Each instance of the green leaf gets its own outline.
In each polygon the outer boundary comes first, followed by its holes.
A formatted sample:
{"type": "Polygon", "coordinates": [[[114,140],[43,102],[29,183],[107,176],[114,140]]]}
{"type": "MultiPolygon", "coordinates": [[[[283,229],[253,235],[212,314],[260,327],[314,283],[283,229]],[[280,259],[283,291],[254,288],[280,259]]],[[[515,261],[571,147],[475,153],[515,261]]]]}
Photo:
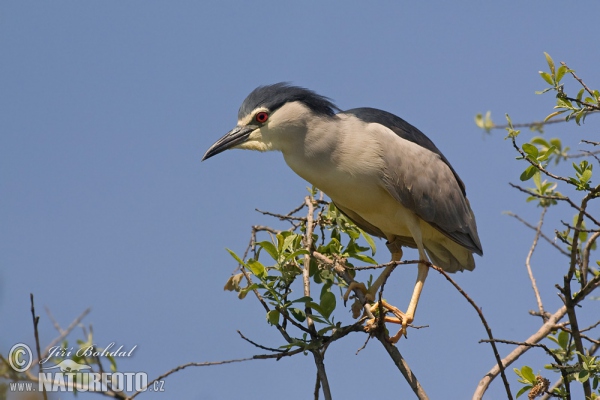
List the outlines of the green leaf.
{"type": "Polygon", "coordinates": [[[522,146],[523,150],[532,160],[536,160],[539,154],[539,150],[536,146],[529,143],[524,143],[522,146]]]}
{"type": "Polygon", "coordinates": [[[291,245],[296,238],[296,236],[297,235],[293,234],[285,238],[282,248],[284,249],[288,249],[290,245],[291,245]]]}
{"type": "Polygon", "coordinates": [[[485,127],[483,117],[483,115],[479,113],[475,116],[475,122],[476,124],[479,128],[484,129],[485,127]]]}
{"type": "Polygon", "coordinates": [[[554,77],[555,74],[555,65],[552,58],[551,57],[548,53],[544,52],[545,57],[551,72],[554,77]]]}
{"type": "Polygon", "coordinates": [[[576,380],[583,383],[583,382],[587,381],[590,377],[590,372],[587,370],[583,370],[576,376],[576,380]]]}
{"type": "Polygon", "coordinates": [[[578,99],[576,100],[581,100],[584,93],[585,93],[585,89],[583,87],[578,93],[576,97],[578,99]]]}
{"type": "Polygon", "coordinates": [[[570,101],[566,99],[560,98],[558,98],[557,101],[557,107],[570,109],[573,110],[575,109],[570,101]]]}
{"type": "Polygon", "coordinates": [[[309,296],[304,296],[291,302],[290,304],[297,303],[304,303],[311,302],[314,300],[309,296]]]}
{"type": "Polygon", "coordinates": [[[320,312],[324,317],[328,319],[331,314],[336,307],[336,298],[334,294],[329,291],[325,291],[327,292],[322,293],[320,301],[321,310],[320,312]]]}
{"type": "Polygon", "coordinates": [[[244,261],[231,250],[227,248],[226,249],[235,260],[240,264],[246,266],[246,262],[245,264],[244,261]]]}
{"type": "Polygon", "coordinates": [[[587,169],[582,173],[581,178],[580,180],[584,183],[587,183],[590,179],[592,175],[592,171],[591,169],[587,169]]]}
{"type": "Polygon", "coordinates": [[[372,258],[366,255],[358,253],[354,254],[350,254],[350,257],[356,259],[357,259],[363,262],[374,265],[377,265],[377,261],[372,258]]]}
{"type": "Polygon", "coordinates": [[[520,179],[522,181],[526,181],[533,177],[536,173],[539,173],[539,171],[535,166],[531,165],[521,174],[520,179]]]}
{"type": "Polygon", "coordinates": [[[293,317],[301,323],[305,321],[306,317],[305,313],[303,310],[296,308],[290,308],[289,310],[293,317]]]}
{"type": "Polygon", "coordinates": [[[566,331],[562,331],[558,334],[557,343],[562,349],[567,349],[569,341],[569,333],[565,332],[566,331]]]}
{"type": "Polygon", "coordinates": [[[247,266],[254,275],[260,278],[264,278],[266,275],[266,271],[264,266],[259,262],[255,260],[250,259],[247,263],[247,266]]]}
{"type": "Polygon", "coordinates": [[[532,389],[533,386],[531,385],[526,385],[517,392],[516,397],[517,398],[518,398],[523,394],[531,389],[532,389]]]}
{"type": "Polygon", "coordinates": [[[540,76],[549,84],[552,85],[554,85],[551,75],[546,72],[542,71],[539,71],[540,76]]]}
{"type": "Polygon", "coordinates": [[[536,378],[531,367],[527,366],[523,366],[521,369],[522,377],[533,384],[536,382],[536,378]]]}
{"type": "Polygon", "coordinates": [[[550,145],[544,138],[537,136],[539,137],[534,137],[531,141],[531,143],[539,145],[543,147],[544,148],[549,148],[550,146],[550,145]]]}
{"type": "Polygon", "coordinates": [[[258,242],[257,245],[264,249],[275,261],[278,261],[279,257],[279,253],[277,249],[274,244],[268,241],[261,241],[263,242],[258,242]]]}
{"type": "Polygon", "coordinates": [[[375,255],[376,251],[376,246],[374,241],[371,236],[359,228],[359,230],[361,234],[364,238],[367,243],[371,249],[372,253],[372,255],[375,255]]]}
{"type": "Polygon", "coordinates": [[[556,151],[556,147],[554,146],[550,146],[546,151],[539,156],[537,160],[540,161],[545,161],[556,151]]]}
{"type": "Polygon", "coordinates": [[[292,253],[285,256],[285,260],[291,259],[295,259],[297,257],[301,255],[309,254],[309,251],[305,249],[302,249],[295,251],[292,253]]]}
{"type": "Polygon", "coordinates": [[[276,310],[272,310],[267,313],[267,320],[269,324],[274,325],[278,325],[279,323],[280,316],[280,312],[276,310]]]}
{"type": "Polygon", "coordinates": [[[567,71],[568,70],[566,66],[562,65],[558,68],[558,70],[556,76],[556,82],[559,83],[567,71]]]}
{"type": "Polygon", "coordinates": [[[316,333],[320,336],[321,336],[325,334],[329,331],[337,328],[336,327],[335,325],[330,325],[321,329],[316,333]]]}
{"type": "Polygon", "coordinates": [[[544,119],[544,122],[546,122],[552,118],[565,112],[567,111],[565,110],[560,110],[562,111],[557,111],[550,114],[544,119]]]}

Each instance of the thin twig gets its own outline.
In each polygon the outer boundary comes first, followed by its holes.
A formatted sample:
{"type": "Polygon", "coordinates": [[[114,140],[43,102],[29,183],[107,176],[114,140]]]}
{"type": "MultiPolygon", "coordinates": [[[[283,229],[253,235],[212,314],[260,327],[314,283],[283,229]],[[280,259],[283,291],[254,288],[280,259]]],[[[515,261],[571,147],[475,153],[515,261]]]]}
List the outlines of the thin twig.
{"type": "MultiPolygon", "coordinates": [[[[476,311],[483,324],[486,331],[490,340],[494,339],[491,329],[486,320],[480,308],[467,294],[447,273],[440,268],[436,266],[430,266],[434,269],[443,275],[463,296],[472,306],[476,311]]],[[[504,370],[504,367],[500,358],[497,347],[493,341],[490,344],[493,350],[494,356],[500,371],[508,399],[511,400],[513,399],[509,383],[504,370]]]]}
{"type": "Polygon", "coordinates": [[[513,135],[511,138],[513,146],[521,156],[533,166],[546,175],[554,179],[562,181],[572,185],[577,186],[567,178],[556,175],[547,170],[539,163],[535,161],[530,159],[528,155],[516,144],[516,139],[513,135]]]}
{"type": "Polygon", "coordinates": [[[588,93],[593,97],[595,97],[595,95],[591,89],[587,87],[587,86],[583,81],[582,79],[578,77],[575,73],[575,71],[570,69],[565,62],[561,62],[561,65],[565,66],[569,72],[573,77],[573,78],[577,80],[588,93]]]}
{"type": "Polygon", "coordinates": [[[237,332],[240,336],[242,339],[259,348],[265,350],[279,353],[283,353],[281,349],[277,349],[264,346],[257,343],[249,339],[242,334],[240,330],[237,330],[237,332]]]}
{"type": "MultiPolygon", "coordinates": [[[[511,183],[509,185],[529,195],[539,198],[543,199],[558,200],[567,202],[573,208],[581,212],[596,225],[600,227],[600,222],[572,201],[569,197],[552,195],[541,195],[519,186],[511,183]]],[[[596,195],[600,190],[600,186],[597,186],[585,196],[587,197],[590,196],[590,198],[596,197],[596,195]]]]}
{"type": "MultiPolygon", "coordinates": [[[[568,122],[566,118],[562,118],[560,119],[553,119],[546,121],[537,121],[526,123],[520,123],[512,124],[512,128],[524,128],[541,127],[547,125],[568,122]]],[[[504,125],[494,125],[489,129],[506,129],[510,125],[506,124],[504,125]]]]}
{"type": "MultiPolygon", "coordinates": [[[[307,216],[302,220],[306,221],[306,232],[304,236],[304,246],[308,253],[304,255],[303,282],[304,297],[310,297],[310,253],[312,249],[313,239],[312,235],[314,227],[313,222],[314,206],[310,197],[308,195],[305,199],[305,203],[308,208],[307,216]]],[[[308,328],[313,334],[316,334],[316,330],[314,326],[314,323],[311,317],[312,313],[311,307],[305,306],[306,319],[308,328]]]]}
{"type": "MultiPolygon", "coordinates": [[[[537,343],[546,337],[554,328],[557,323],[563,318],[567,311],[565,306],[563,306],[552,315],[548,319],[540,328],[537,332],[530,336],[525,342],[530,344],[537,343]]],[[[483,396],[490,384],[500,372],[500,368],[498,364],[495,364],[487,374],[482,378],[477,387],[473,396],[473,400],[480,400],[483,396]]],[[[531,347],[529,346],[521,345],[516,348],[510,353],[502,359],[502,364],[504,368],[506,368],[519,358],[524,353],[528,351],[531,347]]]]}
{"type": "Polygon", "coordinates": [[[575,232],[582,233],[595,233],[600,232],[600,229],[590,229],[578,228],[574,226],[573,226],[566,222],[562,220],[561,219],[561,224],[575,232]]]}
{"type": "MultiPolygon", "coordinates": [[[[39,335],[38,327],[39,321],[39,316],[36,316],[35,309],[34,301],[34,297],[33,293],[30,293],[31,312],[33,321],[34,332],[36,348],[37,356],[38,360],[41,360],[41,355],[39,335]]],[[[43,396],[44,400],[48,400],[48,396],[46,390],[46,386],[42,384],[43,390],[43,396]]],[[[40,362],[38,363],[39,373],[41,376],[42,368],[40,362]]]]}
{"type": "Polygon", "coordinates": [[[63,330],[52,314],[50,309],[46,306],[44,307],[47,314],[54,327],[59,333],[59,334],[63,334],[64,331],[63,330]]]}
{"type": "MultiPolygon", "coordinates": [[[[310,264],[311,260],[310,255],[313,246],[314,212],[314,206],[312,196],[306,196],[305,200],[305,204],[308,208],[305,220],[306,222],[306,231],[304,235],[304,246],[308,253],[304,255],[303,282],[304,290],[304,296],[310,297],[310,264]]],[[[323,392],[325,400],[331,400],[332,396],[324,364],[324,353],[319,348],[311,351],[313,355],[317,369],[317,372],[323,392]]],[[[312,313],[311,308],[306,305],[305,309],[307,325],[312,339],[317,339],[317,332],[311,317],[312,313]]]]}
{"type": "Polygon", "coordinates": [[[242,362],[259,359],[263,359],[256,356],[253,357],[213,362],[192,362],[188,363],[178,366],[150,381],[147,386],[138,391],[133,394],[128,399],[133,399],[141,393],[145,393],[146,389],[151,387],[157,382],[161,381],[165,378],[172,374],[187,368],[190,367],[201,367],[218,365],[222,365],[232,363],[242,362]]]}
{"type": "Polygon", "coordinates": [[[589,264],[589,260],[590,252],[594,244],[600,235],[600,232],[596,232],[591,235],[583,249],[582,256],[582,261],[580,278],[582,282],[582,285],[585,285],[587,283],[587,279],[589,264]]]}
{"type": "MultiPolygon", "coordinates": [[[[584,349],[580,332],[579,330],[577,314],[575,310],[576,304],[572,295],[571,282],[577,268],[579,249],[578,243],[580,234],[576,231],[581,228],[584,220],[584,216],[588,201],[592,198],[592,190],[582,199],[580,210],[575,225],[575,231],[573,235],[571,250],[571,257],[568,271],[563,280],[563,286],[561,291],[564,296],[562,298],[567,308],[567,313],[571,327],[572,333],[572,337],[577,353],[578,362],[581,364],[585,361],[583,359],[584,349]]],[[[582,382],[584,393],[586,397],[591,397],[591,386],[589,380],[582,382]]]]}
{"type": "Polygon", "coordinates": [[[593,151],[581,150],[580,149],[580,153],[570,154],[563,156],[564,159],[580,158],[585,157],[589,157],[589,156],[593,157],[599,162],[600,162],[600,158],[599,160],[596,154],[600,154],[600,150],[593,151]]]}
{"type": "Polygon", "coordinates": [[[264,215],[266,215],[278,218],[280,220],[285,221],[283,220],[290,221],[298,221],[302,222],[306,221],[306,217],[295,217],[290,215],[286,215],[264,211],[263,211],[259,209],[254,209],[258,212],[264,215]]]}
{"type": "Polygon", "coordinates": [[[536,282],[535,278],[533,274],[530,261],[538,242],[541,233],[541,229],[543,224],[544,218],[548,208],[544,207],[541,214],[532,245],[529,251],[525,262],[529,277],[531,281],[533,290],[537,301],[540,314],[544,319],[545,313],[542,301],[536,282]]]}
{"type": "MultiPolygon", "coordinates": [[[[551,239],[541,231],[540,232],[540,237],[542,237],[545,241],[551,245],[564,255],[569,257],[569,253],[559,246],[551,239]]],[[[537,232],[537,227],[532,225],[520,217],[520,216],[509,211],[503,213],[505,214],[512,217],[516,219],[522,223],[527,227],[537,232]]]]}
{"type": "Polygon", "coordinates": [[[600,145],[600,142],[591,141],[585,140],[581,140],[581,142],[593,145],[593,146],[597,146],[600,145]]]}
{"type": "Polygon", "coordinates": [[[353,267],[347,266],[346,268],[349,270],[359,271],[364,270],[378,269],[385,268],[390,266],[407,265],[414,264],[418,264],[422,262],[419,260],[406,260],[404,261],[391,261],[387,263],[377,265],[373,266],[367,266],[353,267]]]}
{"type": "Polygon", "coordinates": [[[585,332],[593,329],[599,325],[600,325],[600,321],[597,321],[597,322],[588,327],[584,329],[581,329],[580,332],[585,332]]]}
{"type": "MultiPolygon", "coordinates": [[[[498,339],[493,339],[494,342],[507,344],[511,344],[520,346],[537,347],[544,349],[546,353],[552,357],[556,363],[558,365],[562,367],[564,364],[560,358],[549,348],[545,345],[541,343],[534,343],[520,342],[508,340],[498,339]]],[[[565,387],[567,394],[566,400],[570,400],[570,387],[568,377],[568,372],[563,368],[559,368],[562,378],[565,383],[565,387]]],[[[480,340],[480,342],[492,342],[489,340],[480,340]]]]}

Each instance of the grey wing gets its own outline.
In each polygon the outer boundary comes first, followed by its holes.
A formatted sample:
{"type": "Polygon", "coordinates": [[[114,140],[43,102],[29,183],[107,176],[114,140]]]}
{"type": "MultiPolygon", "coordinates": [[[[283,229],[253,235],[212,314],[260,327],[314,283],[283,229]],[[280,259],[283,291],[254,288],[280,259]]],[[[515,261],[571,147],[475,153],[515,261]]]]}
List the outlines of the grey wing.
{"type": "Polygon", "coordinates": [[[482,250],[473,213],[468,202],[448,165],[436,154],[424,149],[413,146],[408,151],[397,143],[384,149],[384,157],[387,166],[382,177],[382,181],[386,189],[395,199],[422,219],[459,244],[473,252],[482,255],[482,250]]]}
{"type": "Polygon", "coordinates": [[[387,191],[398,201],[445,235],[464,247],[480,255],[484,253],[479,239],[474,215],[467,200],[465,186],[446,158],[430,139],[419,130],[395,115],[384,111],[370,108],[358,108],[343,112],[354,115],[365,122],[379,124],[389,129],[396,135],[392,144],[385,140],[382,154],[386,167],[382,177],[382,181],[387,191]]]}
{"type": "Polygon", "coordinates": [[[443,162],[446,163],[452,172],[464,195],[466,195],[465,185],[460,178],[444,155],[427,136],[418,129],[399,117],[391,113],[377,109],[364,107],[348,110],[341,113],[344,114],[350,114],[355,116],[365,122],[370,123],[378,123],[390,129],[398,136],[403,139],[414,143],[434,153],[439,155],[443,162]]]}

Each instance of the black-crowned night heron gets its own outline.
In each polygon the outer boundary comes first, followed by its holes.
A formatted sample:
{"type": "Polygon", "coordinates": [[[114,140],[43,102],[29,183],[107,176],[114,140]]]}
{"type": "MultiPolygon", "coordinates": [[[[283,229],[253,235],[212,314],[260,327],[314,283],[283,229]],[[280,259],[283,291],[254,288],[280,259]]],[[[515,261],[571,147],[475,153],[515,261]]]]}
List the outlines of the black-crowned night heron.
{"type": "MultiPolygon", "coordinates": [[[[446,158],[427,136],[404,120],[388,112],[371,108],[357,108],[342,112],[329,99],[309,90],[283,83],[258,87],[248,95],[239,109],[237,126],[211,146],[204,156],[203,161],[230,148],[264,151],[275,150],[281,151],[286,162],[297,174],[327,194],[339,209],[361,228],[372,235],[386,239],[394,261],[401,260],[403,246],[417,248],[420,261],[428,261],[448,272],[474,270],[475,264],[472,253],[483,255],[474,215],[466,197],[465,186],[446,158]]],[[[413,320],[420,294],[428,272],[428,265],[420,262],[415,287],[406,313],[386,305],[401,321],[402,329],[391,340],[395,342],[406,332],[406,328],[413,320]]],[[[387,267],[369,289],[371,299],[394,267],[387,267]]]]}

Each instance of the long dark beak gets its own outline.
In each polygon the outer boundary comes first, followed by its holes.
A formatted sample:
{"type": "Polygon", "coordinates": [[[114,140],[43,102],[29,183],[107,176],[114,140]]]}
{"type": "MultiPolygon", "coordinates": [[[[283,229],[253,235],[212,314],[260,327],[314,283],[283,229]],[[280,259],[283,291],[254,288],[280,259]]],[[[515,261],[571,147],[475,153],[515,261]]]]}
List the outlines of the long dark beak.
{"type": "Polygon", "coordinates": [[[258,128],[257,126],[251,125],[245,126],[238,126],[226,134],[211,146],[206,152],[201,161],[203,161],[209,158],[233,147],[246,141],[251,132],[258,128]]]}

